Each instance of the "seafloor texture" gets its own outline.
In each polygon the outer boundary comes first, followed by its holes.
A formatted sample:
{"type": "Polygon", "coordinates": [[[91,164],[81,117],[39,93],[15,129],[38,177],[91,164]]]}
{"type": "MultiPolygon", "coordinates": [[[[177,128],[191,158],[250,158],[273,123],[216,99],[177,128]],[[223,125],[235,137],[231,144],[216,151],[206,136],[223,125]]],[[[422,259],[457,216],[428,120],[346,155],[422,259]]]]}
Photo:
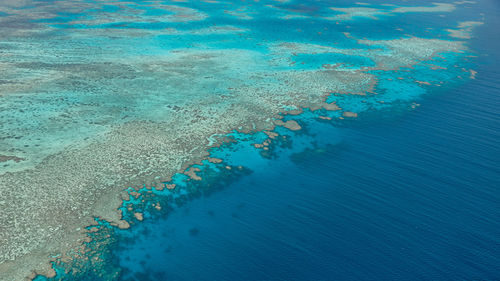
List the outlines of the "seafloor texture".
{"type": "MultiPolygon", "coordinates": [[[[409,109],[419,106],[414,101],[431,90],[476,77],[469,60],[475,56],[464,41],[473,38],[473,29],[484,21],[482,14],[463,12],[475,4],[470,2],[405,4],[377,2],[373,4],[323,1],[118,1],[4,1],[0,3],[0,149],[0,280],[18,280],[38,274],[54,275],[49,261],[78,259],[88,250],[89,226],[104,221],[126,229],[130,222],[144,219],[140,212],[123,216],[132,191],[144,186],[168,191],[175,183],[164,186],[175,174],[183,173],[198,181],[200,168],[191,166],[209,157],[209,148],[231,141],[238,141],[238,135],[265,131],[266,139],[254,146],[264,151],[278,135],[274,130],[276,126],[296,131],[302,129],[301,122],[286,118],[305,112],[327,121],[343,122],[368,112],[395,107],[409,109]]],[[[210,158],[212,164],[225,160],[210,158]]]]}

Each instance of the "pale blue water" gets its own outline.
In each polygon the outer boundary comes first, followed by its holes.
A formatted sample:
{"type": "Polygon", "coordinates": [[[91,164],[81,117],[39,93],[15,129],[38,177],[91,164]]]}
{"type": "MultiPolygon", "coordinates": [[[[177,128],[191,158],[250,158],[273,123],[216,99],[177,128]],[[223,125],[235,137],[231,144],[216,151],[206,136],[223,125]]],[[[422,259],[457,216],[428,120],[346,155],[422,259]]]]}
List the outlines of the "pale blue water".
{"type": "MultiPolygon", "coordinates": [[[[354,102],[345,97],[343,102],[355,111],[368,111],[357,119],[344,122],[320,122],[306,114],[296,118],[305,129],[296,133],[279,129],[290,141],[277,142],[270,157],[265,158],[250,145],[263,136],[236,136],[241,142],[213,150],[213,156],[224,158],[224,164],[234,167],[229,172],[220,165],[208,166],[218,171],[203,173],[204,182],[184,189],[191,191],[177,197],[180,207],[160,212],[146,212],[146,219],[128,230],[116,231],[104,267],[79,276],[78,280],[97,280],[100,273],[118,271],[118,280],[496,280],[500,278],[500,145],[500,69],[496,63],[500,58],[500,40],[496,26],[500,25],[500,7],[496,1],[480,3],[477,9],[486,13],[485,25],[477,28],[476,38],[471,41],[471,49],[480,56],[476,59],[478,75],[475,80],[451,83],[439,89],[423,89],[410,83],[384,81],[377,86],[389,100],[402,91],[407,93],[391,106],[354,102]],[[411,112],[406,105],[416,100],[422,105],[411,112]],[[238,165],[244,166],[243,171],[235,171],[238,165]]],[[[353,33],[370,34],[370,38],[391,38],[399,36],[389,25],[403,26],[409,34],[424,35],[426,31],[419,28],[419,21],[442,25],[447,19],[416,14],[408,16],[414,21],[380,21],[376,26],[360,23],[353,33]]],[[[431,74],[417,67],[408,73],[378,75],[425,78],[448,81],[454,76],[446,71],[431,74]]],[[[273,33],[272,28],[262,28],[263,36],[290,38],[292,34],[287,32],[273,33]]],[[[308,64],[321,66],[322,57],[303,58],[308,64]]],[[[353,65],[369,65],[373,63],[360,58],[351,60],[353,65]]],[[[176,199],[160,197],[165,206],[176,199]]],[[[276,26],[274,22],[259,21],[262,25],[276,26]]]]}

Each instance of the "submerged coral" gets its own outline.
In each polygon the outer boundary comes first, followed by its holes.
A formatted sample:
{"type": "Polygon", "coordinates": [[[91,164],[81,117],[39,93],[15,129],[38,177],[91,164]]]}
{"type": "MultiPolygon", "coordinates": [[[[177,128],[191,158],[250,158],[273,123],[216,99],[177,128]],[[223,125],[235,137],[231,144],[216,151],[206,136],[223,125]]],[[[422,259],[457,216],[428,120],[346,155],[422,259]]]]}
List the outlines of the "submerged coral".
{"type": "MultiPolygon", "coordinates": [[[[346,117],[355,117],[360,111],[344,99],[329,94],[382,96],[384,87],[378,88],[383,75],[418,66],[445,53],[458,58],[467,50],[462,41],[413,37],[371,40],[343,36],[344,29],[330,32],[341,35],[350,47],[334,46],[329,39],[313,40],[301,31],[292,38],[276,36],[274,30],[266,31],[259,19],[269,17],[279,22],[286,21],[279,12],[269,15],[269,6],[263,5],[235,8],[226,3],[181,3],[166,5],[157,2],[139,3],[74,0],[51,5],[36,1],[4,1],[1,5],[0,26],[3,36],[0,46],[0,68],[3,74],[0,83],[0,186],[2,190],[0,222],[0,280],[20,280],[32,272],[46,274],[50,272],[49,257],[72,250],[87,240],[85,226],[96,224],[96,216],[122,228],[129,226],[118,211],[124,189],[129,186],[156,186],[209,156],[207,149],[225,142],[223,136],[235,130],[242,132],[271,131],[277,124],[296,131],[302,128],[295,120],[282,120],[285,114],[305,108],[338,111],[346,117]],[[299,55],[312,56],[299,64],[295,62],[299,55]],[[346,67],[351,61],[361,58],[359,66],[346,67]],[[315,60],[320,60],[324,66],[316,67],[315,60]],[[234,23],[234,16],[246,21],[234,23]]],[[[451,11],[451,6],[439,4],[431,7],[396,7],[391,13],[451,11]]],[[[341,18],[377,13],[374,9],[336,10],[350,14],[341,18]]],[[[319,26],[334,29],[335,23],[319,15],[319,26]]],[[[386,95],[385,100],[390,103],[405,97],[386,95]]],[[[201,179],[191,168],[188,173],[193,179],[201,179]]],[[[135,219],[142,220],[143,216],[138,212],[135,219]]],[[[437,62],[449,67],[448,62],[437,62]]]]}

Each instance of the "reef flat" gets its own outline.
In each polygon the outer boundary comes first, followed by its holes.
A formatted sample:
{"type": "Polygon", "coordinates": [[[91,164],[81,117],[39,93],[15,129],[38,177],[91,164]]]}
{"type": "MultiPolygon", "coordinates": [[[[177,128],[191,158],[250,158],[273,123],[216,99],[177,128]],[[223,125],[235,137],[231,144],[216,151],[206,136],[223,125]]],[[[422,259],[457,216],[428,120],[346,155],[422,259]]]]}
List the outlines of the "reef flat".
{"type": "Polygon", "coordinates": [[[0,2],[0,70],[0,191],[0,280],[19,280],[35,274],[53,275],[49,260],[77,251],[87,236],[85,227],[96,223],[95,218],[103,219],[119,227],[128,227],[118,210],[127,186],[156,186],[209,156],[207,149],[225,142],[224,135],[236,131],[248,133],[274,129],[276,125],[298,130],[301,125],[282,121],[283,116],[295,110],[324,108],[338,111],[344,117],[356,117],[360,112],[410,99],[425,93],[425,87],[442,83],[473,72],[460,66],[460,62],[470,53],[463,39],[470,38],[477,19],[466,19],[440,28],[449,34],[400,31],[384,38],[352,27],[366,21],[383,21],[385,17],[402,17],[415,13],[453,13],[460,5],[440,3],[422,6],[380,5],[373,7],[333,7],[331,3],[295,3],[291,1],[261,1],[257,3],[206,1],[181,2],[155,1],[137,2],[115,1],[25,1],[0,2]],[[447,68],[446,75],[431,74],[425,82],[414,78],[421,69],[435,73],[447,68]],[[345,96],[363,96],[374,103],[350,102],[345,96]],[[405,79],[396,79],[407,72],[411,74],[405,79]],[[457,26],[464,32],[450,31],[457,26]]]}

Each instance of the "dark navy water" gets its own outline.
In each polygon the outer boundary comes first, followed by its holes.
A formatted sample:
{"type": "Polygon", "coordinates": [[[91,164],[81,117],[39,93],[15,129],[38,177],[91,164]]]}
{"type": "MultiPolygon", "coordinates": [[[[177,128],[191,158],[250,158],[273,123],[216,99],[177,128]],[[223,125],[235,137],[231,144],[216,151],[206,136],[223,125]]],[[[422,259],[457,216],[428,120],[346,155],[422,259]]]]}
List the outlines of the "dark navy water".
{"type": "MultiPolygon", "coordinates": [[[[396,103],[384,109],[362,113],[357,119],[327,122],[305,115],[297,117],[304,129],[295,133],[282,128],[277,129],[288,140],[275,141],[268,155],[252,147],[260,135],[212,151],[214,156],[225,160],[222,166],[229,165],[234,169],[204,174],[203,191],[179,191],[181,207],[172,209],[165,208],[156,214],[145,211],[145,220],[126,230],[113,230],[112,240],[101,266],[86,271],[84,275],[77,275],[76,280],[118,279],[123,280],[208,280],[500,280],[500,69],[498,65],[500,58],[500,2],[486,1],[447,17],[417,13],[389,21],[357,22],[351,33],[361,38],[369,34],[371,39],[398,38],[405,34],[448,38],[440,29],[423,29],[424,23],[452,27],[469,12],[476,18],[479,11],[485,11],[484,24],[474,31],[475,38],[468,41],[468,45],[479,58],[469,58],[476,63],[477,79],[465,82],[454,80],[455,72],[443,70],[437,74],[414,67],[409,75],[436,75],[422,80],[453,80],[441,88],[395,87],[394,94],[403,91],[411,100],[416,99],[422,105],[413,110],[403,100],[400,108],[396,103]],[[103,277],[105,272],[113,272],[118,269],[119,276],[103,277]],[[242,172],[234,168],[243,165],[242,172]],[[395,30],[392,25],[404,28],[395,30]]],[[[265,18],[257,22],[260,37],[286,41],[297,37],[296,26],[265,18]]],[[[308,21],[303,24],[305,42],[339,41],[343,47],[355,47],[355,40],[346,40],[343,34],[333,29],[323,30],[320,37],[317,21],[308,21]]],[[[258,48],[253,43],[227,42],[215,36],[211,39],[219,46],[258,48]]],[[[169,46],[182,45],[180,40],[160,36],[159,42],[169,46]]],[[[59,270],[57,279],[68,280],[74,277],[59,270]]],[[[236,20],[227,22],[215,17],[213,22],[229,24],[244,24],[236,20]]],[[[316,61],[303,56],[308,63],[323,64],[323,56],[316,61]]],[[[360,60],[351,63],[371,65],[369,61],[360,60]]],[[[385,78],[406,75],[390,73],[385,78]]],[[[331,5],[324,1],[318,1],[318,5],[331,5]]]]}
{"type": "MultiPolygon", "coordinates": [[[[114,253],[116,264],[123,268],[122,280],[500,280],[500,121],[500,73],[497,63],[500,57],[499,26],[498,17],[490,17],[478,31],[472,47],[479,55],[478,78],[456,88],[441,91],[425,98],[416,110],[397,115],[380,112],[339,127],[316,125],[293,137],[291,147],[278,149],[278,157],[270,160],[248,151],[227,155],[228,162],[245,163],[251,174],[239,177],[210,195],[192,200],[165,218],[146,221],[132,228],[134,240],[122,239],[114,253]]],[[[498,15],[498,5],[491,3],[491,13],[498,15]]]]}

